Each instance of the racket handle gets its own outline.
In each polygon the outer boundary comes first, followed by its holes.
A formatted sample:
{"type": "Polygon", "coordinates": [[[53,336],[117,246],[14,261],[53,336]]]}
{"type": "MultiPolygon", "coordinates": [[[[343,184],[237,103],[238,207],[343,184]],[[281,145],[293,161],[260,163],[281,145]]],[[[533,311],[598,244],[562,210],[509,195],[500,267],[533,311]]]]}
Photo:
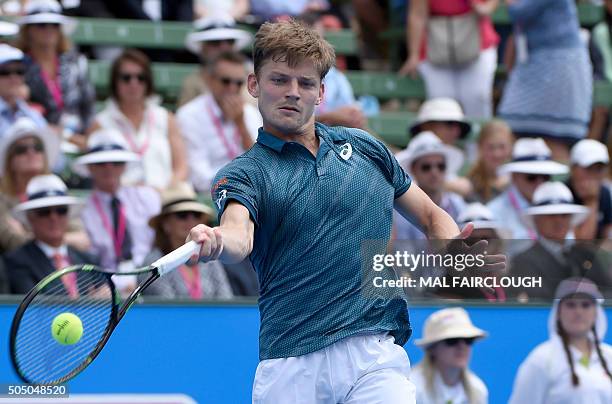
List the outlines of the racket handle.
{"type": "Polygon", "coordinates": [[[151,266],[157,268],[160,276],[172,271],[189,260],[192,256],[198,252],[200,245],[194,241],[190,241],[159,259],[151,264],[151,266]]]}

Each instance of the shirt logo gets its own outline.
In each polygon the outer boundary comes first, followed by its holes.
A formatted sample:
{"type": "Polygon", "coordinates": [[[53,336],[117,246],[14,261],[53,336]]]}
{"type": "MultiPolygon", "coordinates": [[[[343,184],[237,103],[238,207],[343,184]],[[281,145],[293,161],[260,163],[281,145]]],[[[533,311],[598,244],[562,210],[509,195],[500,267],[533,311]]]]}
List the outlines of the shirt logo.
{"type": "Polygon", "coordinates": [[[350,143],[345,143],[345,144],[341,146],[340,157],[344,160],[346,161],[347,160],[352,156],[352,147],[350,143]]]}
{"type": "Polygon", "coordinates": [[[227,190],[224,189],[219,192],[219,196],[217,200],[216,199],[216,204],[219,210],[221,209],[221,203],[227,196],[227,190]]]}

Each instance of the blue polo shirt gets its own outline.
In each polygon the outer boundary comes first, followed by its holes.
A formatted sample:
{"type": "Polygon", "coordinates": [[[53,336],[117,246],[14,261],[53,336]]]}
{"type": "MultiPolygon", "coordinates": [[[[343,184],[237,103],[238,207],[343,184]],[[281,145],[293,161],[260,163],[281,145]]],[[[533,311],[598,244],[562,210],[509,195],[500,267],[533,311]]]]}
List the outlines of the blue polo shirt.
{"type": "Polygon", "coordinates": [[[257,273],[260,286],[260,360],[296,356],[316,351],[348,336],[388,331],[394,336],[397,344],[404,345],[411,333],[406,300],[402,292],[388,288],[374,290],[366,279],[372,274],[371,261],[362,259],[363,254],[384,253],[391,231],[394,200],[409,189],[411,180],[384,144],[362,130],[340,127],[330,127],[317,123],[316,132],[321,142],[316,158],[300,143],[286,142],[260,129],[257,142],[251,149],[221,169],[213,182],[212,195],[220,217],[228,201],[236,200],[247,208],[255,224],[254,244],[250,259],[257,273]]]}

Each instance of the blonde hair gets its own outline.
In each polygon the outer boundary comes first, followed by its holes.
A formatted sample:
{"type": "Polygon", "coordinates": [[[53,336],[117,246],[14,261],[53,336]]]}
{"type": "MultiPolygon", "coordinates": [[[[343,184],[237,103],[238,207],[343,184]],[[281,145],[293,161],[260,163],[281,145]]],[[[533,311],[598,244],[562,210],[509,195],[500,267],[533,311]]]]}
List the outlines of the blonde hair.
{"type": "MultiPolygon", "coordinates": [[[[433,401],[437,402],[436,398],[438,393],[434,388],[434,378],[437,370],[434,364],[435,361],[430,348],[428,348],[422,361],[416,366],[422,369],[422,371],[425,381],[425,389],[430,397],[434,399],[433,401]]],[[[482,401],[482,397],[478,397],[478,391],[473,388],[469,380],[472,374],[472,372],[467,369],[462,369],[460,375],[460,379],[469,403],[477,403],[482,401]]]]}
{"type": "MultiPolygon", "coordinates": [[[[29,33],[30,25],[24,25],[20,27],[20,29],[17,38],[15,42],[15,46],[22,50],[24,53],[28,53],[30,50],[30,42],[29,33]]],[[[62,54],[66,52],[71,49],[72,45],[69,39],[63,32],[60,27],[58,27],[59,33],[60,38],[58,42],[57,51],[58,54],[62,54]]]]}
{"type": "MultiPolygon", "coordinates": [[[[16,139],[8,148],[6,152],[6,156],[3,169],[4,174],[1,179],[0,182],[1,191],[5,193],[10,196],[17,196],[17,191],[15,188],[15,172],[13,171],[11,166],[13,158],[15,157],[15,143],[21,139],[16,139]]],[[[38,174],[48,173],[49,171],[47,155],[44,149],[42,153],[44,158],[44,166],[43,171],[38,174]]],[[[33,135],[31,136],[35,138],[45,147],[44,142],[38,137],[33,135]]]]}
{"type": "Polygon", "coordinates": [[[255,36],[253,51],[254,71],[257,76],[261,68],[268,60],[287,63],[289,67],[293,68],[305,60],[313,62],[322,80],[333,65],[335,60],[335,53],[333,47],[315,30],[308,27],[303,23],[290,18],[290,20],[273,23],[267,22],[262,25],[255,36]]]}
{"type": "MultiPolygon", "coordinates": [[[[468,176],[473,184],[475,193],[482,196],[483,200],[487,201],[493,197],[493,184],[498,174],[489,172],[485,165],[484,161],[480,155],[479,157],[469,172],[468,176]]],[[[479,151],[483,147],[484,143],[500,133],[506,133],[510,135],[510,139],[513,140],[512,131],[508,124],[505,121],[497,119],[493,119],[482,126],[478,140],[479,151]]]]}

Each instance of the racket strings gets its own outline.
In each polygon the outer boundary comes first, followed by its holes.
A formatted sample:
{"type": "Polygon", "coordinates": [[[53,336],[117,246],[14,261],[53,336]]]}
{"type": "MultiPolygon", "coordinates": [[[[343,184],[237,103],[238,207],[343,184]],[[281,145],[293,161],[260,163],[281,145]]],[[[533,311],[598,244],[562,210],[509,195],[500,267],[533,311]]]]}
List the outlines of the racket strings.
{"type": "MultiPolygon", "coordinates": [[[[20,321],[15,339],[15,360],[22,375],[29,381],[36,383],[55,383],[70,375],[82,365],[96,348],[106,332],[111,316],[113,305],[112,290],[110,280],[103,274],[93,271],[76,271],[78,296],[70,298],[61,277],[55,278],[43,287],[26,308],[20,321]],[[83,327],[83,333],[79,341],[70,345],[63,345],[54,339],[52,333],[52,323],[56,316],[68,312],[80,317],[83,327]]],[[[70,276],[66,274],[62,277],[70,276]]]]}

